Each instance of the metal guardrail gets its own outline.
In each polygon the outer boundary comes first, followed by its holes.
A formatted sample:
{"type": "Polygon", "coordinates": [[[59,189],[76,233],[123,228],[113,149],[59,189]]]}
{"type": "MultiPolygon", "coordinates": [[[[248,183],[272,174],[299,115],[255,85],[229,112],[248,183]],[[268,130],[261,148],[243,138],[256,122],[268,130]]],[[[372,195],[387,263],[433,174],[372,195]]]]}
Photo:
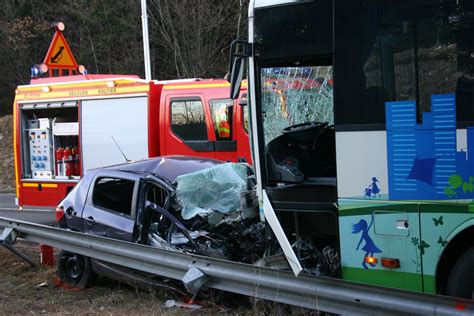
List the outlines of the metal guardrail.
{"type": "Polygon", "coordinates": [[[341,314],[374,314],[378,315],[407,313],[414,314],[445,315],[474,315],[474,301],[412,292],[360,284],[336,279],[306,275],[295,276],[290,272],[258,267],[252,265],[187,254],[101,237],[0,217],[0,228],[4,228],[6,232],[10,231],[22,238],[32,242],[41,243],[105,261],[174,279],[182,280],[188,272],[198,270],[204,274],[208,286],[218,289],[307,308],[341,314]]]}

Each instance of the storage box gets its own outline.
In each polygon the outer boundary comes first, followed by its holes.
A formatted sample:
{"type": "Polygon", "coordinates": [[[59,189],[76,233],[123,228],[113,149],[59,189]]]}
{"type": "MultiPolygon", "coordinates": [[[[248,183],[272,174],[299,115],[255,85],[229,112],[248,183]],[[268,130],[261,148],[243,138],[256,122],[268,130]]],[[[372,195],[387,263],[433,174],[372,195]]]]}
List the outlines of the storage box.
{"type": "Polygon", "coordinates": [[[54,122],[56,123],[53,123],[53,135],[56,136],[68,136],[73,135],[77,136],[79,133],[79,129],[78,122],[74,122],[58,123],[54,122]]]}

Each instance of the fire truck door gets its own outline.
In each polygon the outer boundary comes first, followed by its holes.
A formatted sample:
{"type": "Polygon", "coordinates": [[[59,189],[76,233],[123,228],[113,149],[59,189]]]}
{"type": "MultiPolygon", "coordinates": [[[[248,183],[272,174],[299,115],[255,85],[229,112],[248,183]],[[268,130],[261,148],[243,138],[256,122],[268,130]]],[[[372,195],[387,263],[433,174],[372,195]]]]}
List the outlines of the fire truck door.
{"type": "Polygon", "coordinates": [[[164,146],[163,155],[176,154],[215,158],[214,138],[211,120],[209,110],[205,105],[203,96],[198,94],[193,96],[167,96],[166,101],[166,109],[165,114],[162,118],[165,124],[160,124],[160,132],[164,136],[164,146]]]}
{"type": "Polygon", "coordinates": [[[234,135],[237,142],[237,154],[238,158],[245,158],[248,163],[252,163],[250,150],[249,137],[249,106],[247,103],[247,98],[246,94],[241,96],[237,105],[234,105],[234,115],[235,119],[234,121],[235,131],[234,135]]]}

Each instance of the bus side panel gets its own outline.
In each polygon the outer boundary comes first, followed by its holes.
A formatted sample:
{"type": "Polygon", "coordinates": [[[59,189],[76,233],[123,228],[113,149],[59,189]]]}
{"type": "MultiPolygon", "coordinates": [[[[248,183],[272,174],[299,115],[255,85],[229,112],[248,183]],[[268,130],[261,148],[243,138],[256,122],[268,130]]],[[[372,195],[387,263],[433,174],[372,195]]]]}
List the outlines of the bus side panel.
{"type": "Polygon", "coordinates": [[[336,133],[339,210],[339,226],[342,273],[342,277],[347,280],[391,287],[415,291],[423,291],[422,274],[422,260],[419,248],[421,244],[419,220],[419,210],[418,203],[413,201],[408,202],[389,200],[387,174],[386,131],[348,131],[336,133]],[[393,268],[382,265],[382,258],[392,259],[399,262],[399,266],[393,268]],[[373,257],[378,261],[372,265],[366,262],[366,257],[373,257]]]}
{"type": "MultiPolygon", "coordinates": [[[[467,227],[468,220],[474,220],[474,213],[469,212],[469,204],[453,204],[449,205],[435,204],[426,204],[420,205],[422,234],[422,240],[424,248],[423,255],[423,270],[424,286],[425,292],[436,293],[436,269],[445,247],[449,246],[449,242],[456,237],[460,230],[467,227]]],[[[471,245],[465,244],[462,250],[467,250],[471,245]]],[[[447,258],[454,261],[458,258],[447,258]]]]}
{"type": "Polygon", "coordinates": [[[83,100],[81,108],[81,128],[80,133],[81,137],[83,164],[83,171],[85,172],[90,169],[94,168],[123,163],[127,160],[140,160],[148,158],[148,105],[147,96],[142,97],[124,98],[120,98],[96,100],[83,100]]]}
{"type": "Polygon", "coordinates": [[[420,242],[420,234],[418,222],[418,205],[414,203],[395,203],[388,205],[366,200],[348,200],[339,200],[340,206],[340,215],[339,219],[342,278],[351,281],[415,291],[423,291],[422,274],[422,260],[419,248],[420,242]],[[382,265],[382,259],[398,260],[399,267],[389,267],[382,265]],[[375,263],[370,264],[365,257],[371,257],[376,259],[375,263]],[[406,230],[402,225],[407,222],[406,230]]]}

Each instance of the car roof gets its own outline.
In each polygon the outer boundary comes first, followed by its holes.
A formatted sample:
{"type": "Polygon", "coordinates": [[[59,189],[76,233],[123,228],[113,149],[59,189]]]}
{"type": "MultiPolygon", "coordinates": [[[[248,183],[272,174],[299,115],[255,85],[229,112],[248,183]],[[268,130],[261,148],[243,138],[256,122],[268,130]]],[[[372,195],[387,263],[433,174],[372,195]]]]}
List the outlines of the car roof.
{"type": "Polygon", "coordinates": [[[103,169],[111,169],[113,170],[154,175],[173,183],[178,176],[209,168],[224,163],[218,160],[198,157],[180,156],[164,156],[135,162],[130,162],[123,164],[106,167],[103,169]]]}

